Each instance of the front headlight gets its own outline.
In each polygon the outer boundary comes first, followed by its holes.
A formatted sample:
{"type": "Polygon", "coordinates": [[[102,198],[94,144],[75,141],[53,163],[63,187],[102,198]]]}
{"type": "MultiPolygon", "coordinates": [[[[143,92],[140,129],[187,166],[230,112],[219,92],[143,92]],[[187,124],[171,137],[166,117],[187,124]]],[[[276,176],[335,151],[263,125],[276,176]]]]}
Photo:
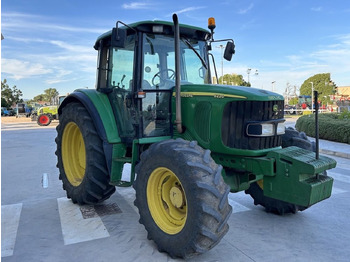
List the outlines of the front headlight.
{"type": "Polygon", "coordinates": [[[270,122],[266,123],[251,123],[247,125],[247,127],[246,131],[248,136],[259,136],[264,137],[268,136],[281,135],[285,133],[285,126],[283,122],[278,122],[280,123],[274,122],[270,122]]]}
{"type": "Polygon", "coordinates": [[[261,135],[264,136],[273,136],[274,134],[274,125],[272,124],[263,124],[261,125],[262,127],[262,131],[261,135]]]}
{"type": "Polygon", "coordinates": [[[263,124],[249,124],[247,127],[247,135],[250,136],[273,136],[274,134],[274,125],[271,123],[265,123],[263,124]]]}
{"type": "Polygon", "coordinates": [[[278,123],[277,128],[277,135],[280,135],[285,134],[285,129],[286,131],[285,124],[283,123],[278,123]]]}

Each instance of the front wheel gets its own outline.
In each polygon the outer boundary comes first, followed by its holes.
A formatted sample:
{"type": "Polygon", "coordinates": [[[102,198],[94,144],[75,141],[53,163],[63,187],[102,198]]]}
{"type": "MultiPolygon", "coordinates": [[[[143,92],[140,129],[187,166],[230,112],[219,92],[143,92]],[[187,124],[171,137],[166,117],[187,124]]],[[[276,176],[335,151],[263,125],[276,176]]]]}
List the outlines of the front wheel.
{"type": "Polygon", "coordinates": [[[210,156],[210,151],[203,149],[193,142],[178,139],[155,143],[141,155],[140,163],[136,166],[137,178],[134,184],[136,192],[135,204],[138,208],[140,215],[140,223],[144,225],[148,233],[148,239],[154,240],[160,251],[168,252],[171,257],[187,257],[206,252],[217,244],[227,232],[229,228],[227,221],[233,210],[228,202],[229,187],[225,184],[221,175],[222,167],[217,165],[210,156]]]}

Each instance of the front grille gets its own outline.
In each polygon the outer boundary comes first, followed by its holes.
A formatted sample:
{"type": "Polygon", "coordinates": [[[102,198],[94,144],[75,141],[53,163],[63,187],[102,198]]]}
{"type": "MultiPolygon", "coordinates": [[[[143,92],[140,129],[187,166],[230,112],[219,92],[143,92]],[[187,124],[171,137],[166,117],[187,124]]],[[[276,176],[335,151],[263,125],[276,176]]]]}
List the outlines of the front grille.
{"type": "Polygon", "coordinates": [[[221,128],[222,140],[225,145],[232,148],[254,150],[271,148],[281,146],[282,140],[281,135],[277,135],[268,137],[255,137],[247,136],[246,131],[247,124],[252,122],[282,119],[283,115],[284,101],[235,101],[227,104],[226,105],[223,112],[222,126],[221,128]],[[276,104],[278,106],[278,110],[274,112],[273,108],[276,104]]]}

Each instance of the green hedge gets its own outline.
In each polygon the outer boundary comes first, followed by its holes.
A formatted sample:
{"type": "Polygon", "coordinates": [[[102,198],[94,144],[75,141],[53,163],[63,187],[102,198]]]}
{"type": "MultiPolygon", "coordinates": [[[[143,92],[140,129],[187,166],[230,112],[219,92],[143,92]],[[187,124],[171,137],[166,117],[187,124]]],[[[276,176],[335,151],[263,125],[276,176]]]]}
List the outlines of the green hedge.
{"type": "MultiPolygon", "coordinates": [[[[337,113],[333,113],[319,114],[319,138],[322,139],[350,144],[350,112],[344,112],[341,114],[337,113]]],[[[306,133],[309,137],[315,137],[315,119],[314,115],[306,115],[300,117],[297,121],[295,126],[298,131],[302,131],[306,133]]]]}

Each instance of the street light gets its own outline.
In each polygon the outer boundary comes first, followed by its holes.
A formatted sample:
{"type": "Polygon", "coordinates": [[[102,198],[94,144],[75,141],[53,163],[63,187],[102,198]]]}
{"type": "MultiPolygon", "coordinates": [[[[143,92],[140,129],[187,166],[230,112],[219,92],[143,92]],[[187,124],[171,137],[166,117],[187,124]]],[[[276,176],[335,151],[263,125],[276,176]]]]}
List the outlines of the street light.
{"type": "Polygon", "coordinates": [[[250,76],[251,68],[248,68],[247,71],[248,79],[248,83],[250,83],[250,76]]]}
{"type": "MultiPolygon", "coordinates": [[[[247,71],[248,79],[248,83],[250,83],[250,74],[252,69],[250,68],[248,68],[247,71]]],[[[254,75],[257,76],[258,75],[258,71],[256,68],[254,75]]]]}
{"type": "Polygon", "coordinates": [[[311,83],[311,93],[312,97],[311,106],[311,112],[313,112],[313,103],[314,105],[313,101],[314,99],[313,96],[314,96],[313,93],[314,91],[313,82],[309,82],[311,83]]]}
{"type": "Polygon", "coordinates": [[[274,92],[274,85],[276,81],[273,81],[271,82],[272,86],[272,92],[274,92]]]}
{"type": "Polygon", "coordinates": [[[216,47],[221,49],[221,69],[222,81],[222,85],[223,83],[223,53],[224,45],[220,45],[216,47]]]}

